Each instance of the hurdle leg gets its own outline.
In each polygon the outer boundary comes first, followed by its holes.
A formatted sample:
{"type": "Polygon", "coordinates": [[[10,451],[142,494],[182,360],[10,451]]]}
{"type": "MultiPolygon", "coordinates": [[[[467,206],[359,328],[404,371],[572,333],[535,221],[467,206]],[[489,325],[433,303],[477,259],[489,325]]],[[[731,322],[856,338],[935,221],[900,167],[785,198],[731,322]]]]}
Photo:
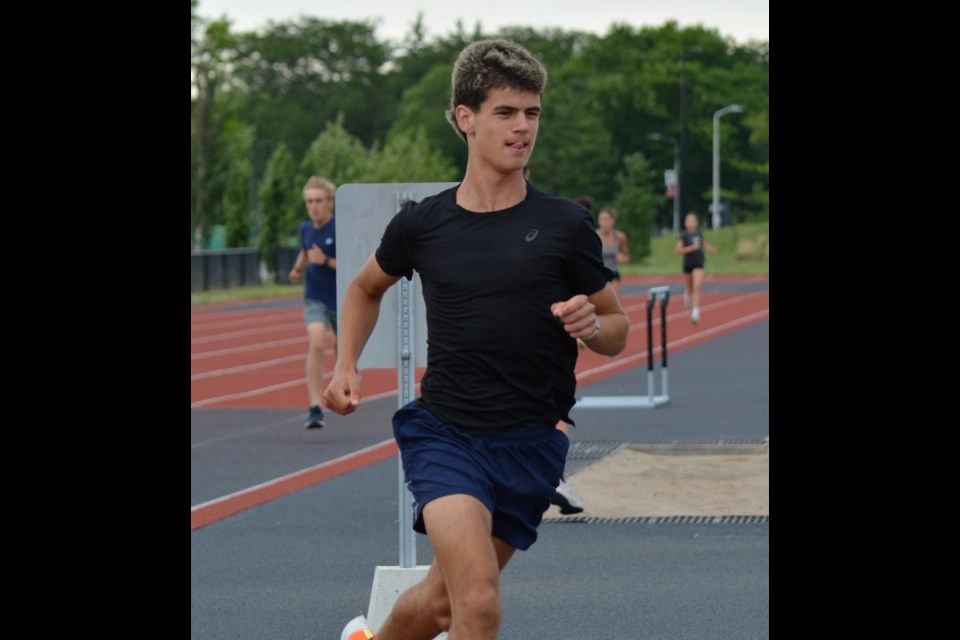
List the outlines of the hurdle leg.
{"type": "Polygon", "coordinates": [[[661,376],[661,389],[662,395],[665,401],[669,399],[668,382],[668,367],[667,344],[667,306],[669,298],[669,289],[662,294],[660,307],[661,313],[661,376]]]}
{"type": "Polygon", "coordinates": [[[668,402],[666,368],[667,361],[666,344],[666,307],[669,297],[669,286],[657,286],[649,289],[646,306],[647,370],[647,394],[632,396],[597,396],[580,398],[573,408],[655,408],[668,402]],[[658,296],[661,302],[662,369],[663,394],[658,397],[655,392],[655,363],[653,339],[653,312],[658,296]]]}
{"type": "Polygon", "coordinates": [[[648,298],[646,306],[648,355],[647,360],[647,382],[649,403],[653,406],[655,393],[654,392],[654,358],[653,335],[653,310],[656,300],[656,293],[651,293],[648,298]]]}

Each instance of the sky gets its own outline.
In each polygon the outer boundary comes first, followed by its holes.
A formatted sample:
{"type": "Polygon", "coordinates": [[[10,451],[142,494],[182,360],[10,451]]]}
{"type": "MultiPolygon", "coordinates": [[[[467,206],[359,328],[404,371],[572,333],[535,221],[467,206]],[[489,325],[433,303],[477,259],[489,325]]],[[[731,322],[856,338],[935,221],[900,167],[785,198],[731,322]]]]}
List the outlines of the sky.
{"type": "Polygon", "coordinates": [[[199,0],[198,13],[205,18],[219,18],[225,15],[231,19],[233,32],[260,30],[271,20],[275,22],[294,20],[304,15],[334,21],[348,20],[381,19],[375,33],[379,39],[399,42],[408,33],[418,13],[422,12],[428,40],[455,32],[457,19],[462,20],[464,31],[471,33],[479,20],[484,33],[492,33],[504,26],[525,26],[537,29],[556,27],[565,30],[578,30],[604,35],[612,23],[626,23],[634,27],[659,27],[669,20],[675,20],[681,28],[699,25],[742,43],[751,39],[769,41],[769,0],[474,0],[469,7],[452,0],[247,0],[199,0]]]}

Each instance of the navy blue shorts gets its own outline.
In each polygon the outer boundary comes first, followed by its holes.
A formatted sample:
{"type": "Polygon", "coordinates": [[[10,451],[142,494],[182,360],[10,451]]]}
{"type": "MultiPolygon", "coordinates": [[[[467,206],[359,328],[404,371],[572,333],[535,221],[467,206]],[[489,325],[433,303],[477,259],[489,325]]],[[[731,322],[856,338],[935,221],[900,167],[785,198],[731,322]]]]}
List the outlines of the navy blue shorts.
{"type": "Polygon", "coordinates": [[[426,409],[417,407],[415,400],[395,412],[392,423],[401,458],[407,487],[413,496],[414,531],[427,534],[422,512],[423,507],[433,499],[454,494],[467,494],[480,500],[493,515],[493,535],[519,550],[526,550],[535,542],[539,525],[563,474],[569,443],[568,437],[554,426],[520,429],[506,434],[476,435],[442,422],[426,409]]]}

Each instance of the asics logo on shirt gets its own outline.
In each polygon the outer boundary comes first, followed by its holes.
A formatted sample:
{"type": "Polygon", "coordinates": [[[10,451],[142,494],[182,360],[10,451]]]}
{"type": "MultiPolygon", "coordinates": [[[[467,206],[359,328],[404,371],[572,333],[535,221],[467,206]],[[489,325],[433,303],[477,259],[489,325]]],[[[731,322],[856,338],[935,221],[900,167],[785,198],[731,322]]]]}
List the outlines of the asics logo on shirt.
{"type": "Polygon", "coordinates": [[[536,229],[532,229],[527,233],[525,237],[525,241],[530,242],[534,240],[537,236],[538,234],[538,230],[536,229]]]}

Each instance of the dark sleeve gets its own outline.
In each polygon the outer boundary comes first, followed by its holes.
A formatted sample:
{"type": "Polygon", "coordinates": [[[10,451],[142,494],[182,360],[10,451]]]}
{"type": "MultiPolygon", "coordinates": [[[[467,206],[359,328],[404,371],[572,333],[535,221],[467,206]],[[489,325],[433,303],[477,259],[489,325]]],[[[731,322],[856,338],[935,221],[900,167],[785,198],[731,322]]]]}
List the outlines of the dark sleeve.
{"type": "Polygon", "coordinates": [[[299,244],[301,249],[307,249],[310,248],[306,246],[305,231],[305,226],[303,222],[301,222],[298,227],[299,244]]]}
{"type": "Polygon", "coordinates": [[[377,261],[381,269],[387,274],[395,277],[403,276],[412,281],[413,273],[413,267],[404,227],[404,223],[411,204],[407,203],[390,221],[385,229],[375,255],[377,261]]]}
{"type": "Polygon", "coordinates": [[[587,213],[575,228],[570,276],[575,293],[592,294],[602,289],[613,276],[612,271],[603,264],[602,253],[602,244],[598,234],[591,223],[592,217],[587,213]]]}

